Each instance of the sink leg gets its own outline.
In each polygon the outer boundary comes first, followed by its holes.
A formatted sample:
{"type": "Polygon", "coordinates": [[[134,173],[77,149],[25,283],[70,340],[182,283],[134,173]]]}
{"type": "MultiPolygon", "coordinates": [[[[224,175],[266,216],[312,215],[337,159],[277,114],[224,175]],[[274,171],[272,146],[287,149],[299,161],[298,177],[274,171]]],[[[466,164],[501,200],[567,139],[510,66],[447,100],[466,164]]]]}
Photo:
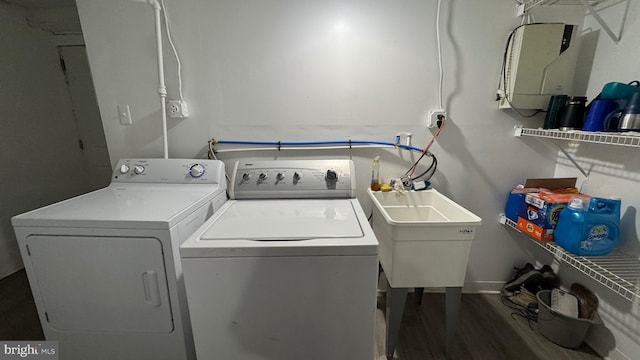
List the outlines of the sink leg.
{"type": "Polygon", "coordinates": [[[446,340],[445,338],[446,343],[445,347],[446,357],[449,358],[451,354],[452,346],[459,319],[459,312],[461,297],[462,287],[446,287],[446,340]]]}
{"type": "Polygon", "coordinates": [[[415,303],[419,305],[422,303],[423,296],[424,292],[424,287],[416,287],[414,290],[415,303]]]}
{"type": "Polygon", "coordinates": [[[387,290],[386,305],[386,353],[387,359],[392,359],[398,341],[400,328],[404,310],[405,303],[408,291],[408,288],[392,288],[390,285],[387,290]]]}

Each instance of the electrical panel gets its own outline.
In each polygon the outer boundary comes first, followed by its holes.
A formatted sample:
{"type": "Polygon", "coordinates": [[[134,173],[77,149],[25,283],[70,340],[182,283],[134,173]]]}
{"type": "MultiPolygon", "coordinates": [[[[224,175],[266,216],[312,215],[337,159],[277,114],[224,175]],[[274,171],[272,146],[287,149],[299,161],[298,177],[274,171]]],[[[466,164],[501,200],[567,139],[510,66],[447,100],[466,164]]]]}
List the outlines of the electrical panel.
{"type": "Polygon", "coordinates": [[[498,91],[499,108],[531,109],[546,110],[551,95],[571,95],[578,52],[577,38],[577,26],[558,23],[525,24],[515,29],[510,35],[504,56],[503,68],[498,91]]]}

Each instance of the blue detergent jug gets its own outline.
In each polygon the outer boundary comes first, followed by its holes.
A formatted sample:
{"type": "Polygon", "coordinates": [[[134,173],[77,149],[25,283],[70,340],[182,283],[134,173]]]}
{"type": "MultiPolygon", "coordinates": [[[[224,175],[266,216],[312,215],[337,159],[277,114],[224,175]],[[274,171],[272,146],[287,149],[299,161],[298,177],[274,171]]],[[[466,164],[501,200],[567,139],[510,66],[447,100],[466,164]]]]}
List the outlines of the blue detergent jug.
{"type": "Polygon", "coordinates": [[[560,246],[571,253],[581,256],[587,256],[606,255],[617,245],[620,239],[620,214],[621,200],[593,197],[587,202],[582,197],[575,197],[560,213],[559,219],[554,234],[554,241],[560,246]]]}

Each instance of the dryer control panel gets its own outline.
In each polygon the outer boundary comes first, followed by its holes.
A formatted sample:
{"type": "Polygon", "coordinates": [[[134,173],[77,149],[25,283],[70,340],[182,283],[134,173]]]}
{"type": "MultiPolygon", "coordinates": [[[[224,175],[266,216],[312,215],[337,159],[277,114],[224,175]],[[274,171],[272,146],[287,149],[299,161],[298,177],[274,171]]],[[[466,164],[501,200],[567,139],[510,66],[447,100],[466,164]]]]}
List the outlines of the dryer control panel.
{"type": "Polygon", "coordinates": [[[181,184],[220,184],[226,186],[224,164],[223,162],[218,160],[198,159],[172,159],[145,158],[141,159],[120,159],[116,165],[112,174],[112,183],[158,183],[181,184]]]}
{"type": "Polygon", "coordinates": [[[345,198],[355,198],[355,171],[353,161],[346,159],[337,159],[335,160],[275,160],[237,161],[234,167],[231,182],[230,195],[231,199],[280,199],[345,198]]]}

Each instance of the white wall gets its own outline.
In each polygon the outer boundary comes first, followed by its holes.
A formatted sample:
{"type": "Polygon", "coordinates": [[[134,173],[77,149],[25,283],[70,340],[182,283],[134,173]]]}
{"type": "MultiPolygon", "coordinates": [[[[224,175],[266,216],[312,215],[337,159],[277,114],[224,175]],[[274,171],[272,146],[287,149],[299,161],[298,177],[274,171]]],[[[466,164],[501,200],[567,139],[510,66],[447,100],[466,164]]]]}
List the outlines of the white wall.
{"type": "Polygon", "coordinates": [[[63,74],[60,68],[56,46],[50,34],[28,26],[25,10],[0,3],[0,93],[0,106],[3,110],[0,125],[0,163],[4,165],[0,171],[0,251],[0,278],[22,268],[22,263],[9,217],[86,191],[86,174],[82,165],[70,101],[63,74]]]}
{"type": "MultiPolygon", "coordinates": [[[[204,157],[207,139],[288,140],[366,139],[392,141],[398,131],[415,133],[414,144],[423,147],[434,132],[425,130],[422,119],[428,110],[437,107],[437,57],[434,26],[436,1],[405,0],[401,1],[294,1],[168,0],[167,5],[183,67],[184,93],[193,116],[183,121],[169,120],[169,153],[171,157],[204,157]]],[[[504,45],[508,32],[517,24],[513,1],[491,0],[480,5],[459,1],[443,1],[442,24],[445,75],[444,100],[451,119],[432,151],[439,157],[440,168],[434,186],[483,218],[483,222],[474,242],[467,277],[470,287],[497,288],[511,273],[512,266],[526,260],[526,244],[496,222],[510,188],[529,177],[551,177],[556,153],[540,146],[533,146],[513,137],[513,124],[540,125],[543,119],[522,120],[498,109],[494,100],[504,45]]],[[[162,156],[152,13],[147,6],[126,1],[77,0],[112,163],[123,157],[162,156]],[[134,125],[120,126],[116,110],[118,104],[130,104],[134,125]]],[[[361,185],[366,186],[372,157],[383,154],[382,176],[400,176],[411,163],[410,157],[398,158],[395,151],[361,150],[351,153],[358,166],[361,185]]],[[[170,98],[177,98],[175,63],[166,51],[166,68],[170,98]]],[[[299,153],[294,156],[349,156],[349,152],[319,152],[311,154],[299,153]]],[[[370,205],[367,198],[359,196],[366,210],[370,205]]],[[[251,156],[279,156],[273,153],[251,154],[251,156]]],[[[221,158],[232,160],[226,153],[221,158]]]]}
{"type": "MultiPolygon", "coordinates": [[[[424,130],[423,119],[427,111],[437,106],[437,58],[434,26],[436,1],[401,0],[392,2],[355,0],[299,1],[166,0],[183,66],[184,92],[193,116],[183,121],[169,120],[170,157],[204,157],[207,139],[268,140],[319,140],[352,138],[391,141],[397,132],[413,132],[415,145],[423,147],[434,132],[424,130]]],[[[535,258],[546,264],[553,260],[537,246],[516,233],[497,224],[497,213],[502,211],[508,190],[528,177],[577,176],[577,172],[560,164],[555,168],[558,153],[534,140],[513,137],[513,125],[540,126],[543,118],[523,119],[510,112],[498,110],[494,99],[506,36],[520,22],[514,15],[514,2],[509,0],[467,1],[444,0],[442,27],[445,71],[444,102],[451,119],[433,149],[441,164],[433,185],[484,219],[473,244],[466,284],[468,290],[498,289],[510,275],[512,267],[535,258]]],[[[123,157],[162,156],[152,12],[148,7],[128,1],[77,0],[112,163],[123,157]],[[118,104],[130,104],[134,125],[120,126],[116,110],[118,104]]],[[[639,79],[637,64],[638,3],[632,4],[622,43],[616,47],[602,34],[596,43],[590,30],[598,28],[588,19],[580,72],[576,80],[576,93],[586,92],[591,98],[606,81],[639,79]]],[[[598,194],[638,186],[637,157],[625,155],[634,150],[580,145],[579,157],[601,159],[608,163],[595,169],[587,190],[598,194]],[[626,181],[612,177],[613,173],[626,175],[626,181]]],[[[240,156],[261,157],[350,156],[357,162],[361,200],[366,210],[371,206],[363,191],[367,184],[371,158],[382,154],[382,175],[386,178],[404,173],[412,158],[392,150],[356,150],[301,153],[252,153],[220,154],[229,166],[240,156]]],[[[638,313],[629,303],[615,304],[620,299],[563,267],[560,275],[568,281],[576,278],[597,291],[603,301],[603,310],[614,308],[606,323],[611,329],[599,351],[609,351],[616,338],[619,350],[611,355],[639,357],[633,339],[639,332],[637,322],[620,319],[638,313]]],[[[581,25],[585,19],[582,7],[551,7],[534,11],[537,21],[560,21],[581,25]]],[[[165,51],[169,98],[177,98],[175,63],[165,51]]],[[[620,18],[615,5],[602,14],[614,19],[620,18]]],[[[633,204],[640,200],[625,194],[624,203],[633,204]]]]}
{"type": "MultiPolygon", "coordinates": [[[[589,41],[587,48],[595,50],[595,56],[583,58],[579,68],[580,74],[586,86],[586,94],[590,100],[595,97],[606,83],[614,81],[627,83],[633,80],[640,80],[640,69],[637,64],[640,53],[640,39],[637,35],[640,31],[640,4],[636,1],[628,1],[605,9],[600,13],[614,32],[619,33],[625,19],[621,42],[617,46],[600,27],[591,15],[586,18],[584,27],[589,41]]],[[[622,197],[622,236],[621,247],[634,256],[640,256],[640,243],[637,230],[640,224],[637,213],[640,206],[640,194],[637,190],[640,182],[640,153],[638,149],[594,144],[580,144],[578,148],[570,150],[572,154],[585,169],[591,169],[588,181],[584,186],[584,192],[594,196],[607,196],[616,195],[622,197]]],[[[623,358],[620,353],[624,353],[630,359],[640,358],[640,304],[634,304],[613,293],[602,286],[588,280],[586,276],[574,272],[568,268],[561,268],[561,276],[568,286],[573,281],[584,283],[597,293],[601,301],[600,313],[604,319],[609,331],[600,329],[590,337],[590,343],[605,350],[611,350],[611,358],[623,358]],[[615,339],[616,351],[611,349],[612,334],[615,339]]],[[[581,182],[583,178],[564,156],[559,156],[555,176],[579,176],[581,182]]]]}

